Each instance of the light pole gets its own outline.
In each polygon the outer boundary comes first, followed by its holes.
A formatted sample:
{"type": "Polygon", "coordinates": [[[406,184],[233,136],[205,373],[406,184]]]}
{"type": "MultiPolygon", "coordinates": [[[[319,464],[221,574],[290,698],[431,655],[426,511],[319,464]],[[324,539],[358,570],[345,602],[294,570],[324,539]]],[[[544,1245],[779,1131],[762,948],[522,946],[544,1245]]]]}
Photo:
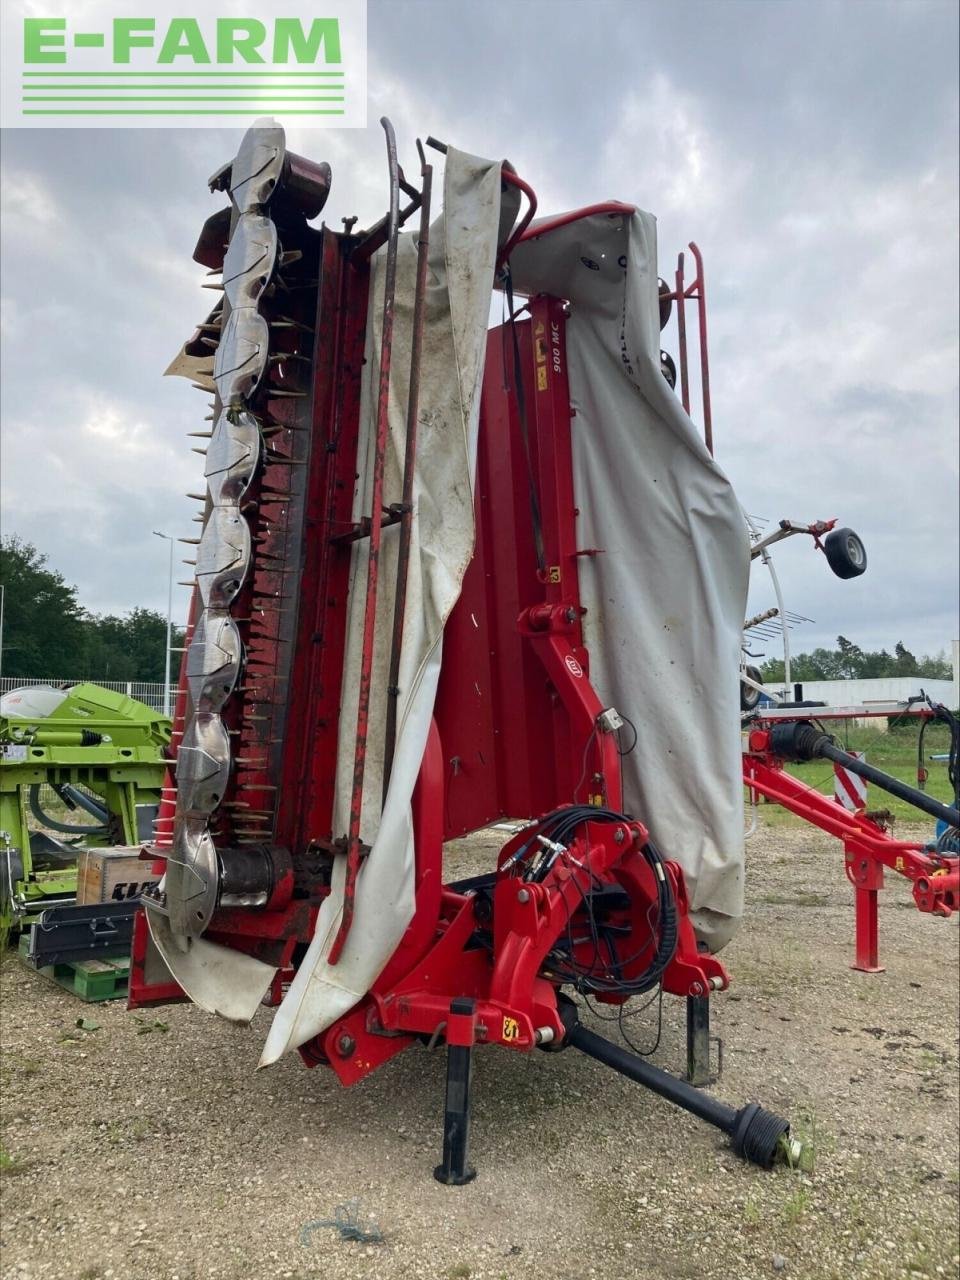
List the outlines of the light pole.
{"type": "Polygon", "coordinates": [[[167,620],[164,682],[163,701],[163,715],[170,717],[171,652],[172,634],[172,618],[174,575],[174,547],[175,539],[171,536],[158,531],[153,531],[154,535],[169,542],[169,566],[167,620]]]}

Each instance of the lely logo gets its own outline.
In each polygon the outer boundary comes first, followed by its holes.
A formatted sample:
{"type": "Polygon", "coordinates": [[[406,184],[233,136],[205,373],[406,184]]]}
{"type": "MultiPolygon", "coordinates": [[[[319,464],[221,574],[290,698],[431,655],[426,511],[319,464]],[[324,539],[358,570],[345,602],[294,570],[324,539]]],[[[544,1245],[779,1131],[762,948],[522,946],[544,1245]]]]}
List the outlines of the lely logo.
{"type": "Polygon", "coordinates": [[[366,0],[321,0],[263,5],[260,14],[248,0],[206,0],[196,13],[186,16],[177,0],[119,4],[106,0],[2,0],[3,65],[2,120],[3,127],[235,127],[264,114],[307,127],[364,127],[366,122],[366,0]]]}

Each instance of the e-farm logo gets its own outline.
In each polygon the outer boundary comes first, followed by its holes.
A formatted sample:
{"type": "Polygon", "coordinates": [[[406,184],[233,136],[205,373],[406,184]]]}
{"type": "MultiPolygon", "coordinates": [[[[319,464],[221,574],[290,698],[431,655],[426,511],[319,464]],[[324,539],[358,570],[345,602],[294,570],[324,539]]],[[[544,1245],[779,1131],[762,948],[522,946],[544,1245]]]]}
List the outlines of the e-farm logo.
{"type": "Polygon", "coordinates": [[[264,114],[311,127],[364,127],[366,122],[366,0],[292,0],[257,16],[249,1],[204,3],[201,13],[185,16],[179,0],[159,0],[153,5],[74,1],[3,0],[3,127],[235,127],[264,114]]]}

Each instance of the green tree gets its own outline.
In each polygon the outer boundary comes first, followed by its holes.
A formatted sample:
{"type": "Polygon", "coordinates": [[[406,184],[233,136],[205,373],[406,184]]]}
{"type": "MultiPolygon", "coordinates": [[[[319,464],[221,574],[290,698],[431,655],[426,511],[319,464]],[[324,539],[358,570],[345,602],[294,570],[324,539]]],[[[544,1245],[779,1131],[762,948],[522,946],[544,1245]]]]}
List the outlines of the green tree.
{"type": "Polygon", "coordinates": [[[14,535],[0,539],[0,583],[4,588],[4,611],[2,675],[24,677],[34,676],[67,679],[74,675],[83,662],[85,643],[85,618],[74,587],[67,584],[61,574],[47,568],[47,557],[31,544],[14,535]]]}
{"type": "Polygon", "coordinates": [[[895,666],[897,675],[915,675],[918,671],[918,665],[916,657],[907,649],[902,642],[898,641],[895,647],[895,666]]]}
{"type": "Polygon", "coordinates": [[[838,657],[837,662],[838,678],[852,679],[861,677],[865,664],[863,651],[855,644],[842,635],[837,638],[838,657]]]}
{"type": "MultiPolygon", "coordinates": [[[[66,583],[61,574],[47,568],[47,557],[16,535],[0,539],[0,582],[4,587],[4,612],[2,670],[4,676],[48,679],[161,682],[164,675],[167,618],[156,611],[138,607],[123,616],[96,616],[84,610],[78,600],[77,588],[66,583]]],[[[175,649],[183,644],[183,632],[173,628],[172,643],[175,649]]],[[[173,679],[179,672],[179,654],[174,654],[173,679]]]]}
{"type": "MultiPolygon", "coordinates": [[[[953,667],[944,654],[918,658],[907,649],[902,641],[897,641],[892,656],[885,648],[878,651],[865,651],[842,635],[837,638],[837,650],[820,648],[793,656],[791,660],[791,677],[795,681],[878,678],[904,676],[915,676],[931,679],[951,679],[953,667]]],[[[783,658],[771,657],[759,668],[766,683],[782,683],[785,677],[783,658]]]]}
{"type": "Polygon", "coordinates": [[[948,658],[945,650],[937,654],[921,658],[918,662],[918,674],[929,679],[952,679],[953,675],[952,661],[948,658]]]}
{"type": "MultiPolygon", "coordinates": [[[[163,681],[166,639],[166,618],[158,612],[143,608],[136,608],[123,617],[108,615],[91,619],[88,631],[88,648],[84,666],[86,674],[103,679],[143,681],[163,681]]],[[[182,643],[182,635],[175,629],[172,642],[175,647],[182,643]]],[[[175,663],[174,675],[178,669],[175,663]]]]}

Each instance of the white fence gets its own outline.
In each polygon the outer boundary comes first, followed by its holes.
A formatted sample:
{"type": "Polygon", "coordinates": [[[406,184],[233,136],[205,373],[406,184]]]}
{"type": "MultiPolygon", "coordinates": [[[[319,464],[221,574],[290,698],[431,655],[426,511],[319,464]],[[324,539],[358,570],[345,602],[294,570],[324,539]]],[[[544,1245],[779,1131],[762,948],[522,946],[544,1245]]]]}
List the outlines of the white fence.
{"type": "MultiPolygon", "coordinates": [[[[92,683],[104,688],[120,692],[149,706],[154,710],[162,712],[164,708],[164,684],[160,682],[122,681],[113,681],[90,678],[83,683],[92,683]]],[[[60,678],[27,678],[1,677],[0,682],[0,694],[19,688],[38,685],[51,685],[55,687],[80,682],[75,680],[64,680],[60,678]]],[[[177,687],[171,686],[169,700],[170,710],[175,706],[177,687]]]]}

